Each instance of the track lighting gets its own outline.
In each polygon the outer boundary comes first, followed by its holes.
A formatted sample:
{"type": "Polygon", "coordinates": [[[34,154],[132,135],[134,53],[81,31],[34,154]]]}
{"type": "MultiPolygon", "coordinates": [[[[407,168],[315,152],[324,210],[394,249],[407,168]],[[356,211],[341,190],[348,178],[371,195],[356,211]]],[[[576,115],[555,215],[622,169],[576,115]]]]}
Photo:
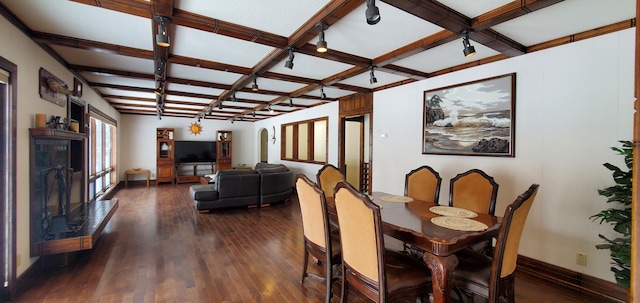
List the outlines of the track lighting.
{"type": "Polygon", "coordinates": [[[293,49],[292,47],[288,47],[289,54],[289,58],[285,63],[285,67],[291,69],[292,69],[294,64],[293,62],[294,58],[293,49]]]}
{"type": "Polygon", "coordinates": [[[157,18],[155,19],[159,21],[158,28],[158,32],[156,35],[156,44],[159,46],[165,47],[169,47],[170,45],[170,39],[167,32],[167,24],[165,23],[170,23],[170,19],[167,18],[162,16],[155,17],[157,18]]]}
{"type": "Polygon", "coordinates": [[[259,89],[257,82],[257,75],[254,74],[253,77],[253,84],[251,88],[252,91],[258,91],[259,89]]]}
{"type": "Polygon", "coordinates": [[[201,117],[198,117],[197,120],[198,123],[201,122],[201,117]]]}
{"type": "Polygon", "coordinates": [[[162,77],[164,73],[165,67],[166,62],[163,60],[158,60],[157,63],[155,73],[156,76],[161,77],[162,77]]]}
{"type": "Polygon", "coordinates": [[[328,27],[329,26],[323,23],[320,23],[315,26],[320,30],[319,37],[319,39],[317,43],[317,52],[322,53],[323,53],[327,52],[328,48],[327,47],[327,43],[325,39],[325,34],[324,32],[328,27]]]}
{"type": "Polygon", "coordinates": [[[231,100],[233,102],[237,102],[236,96],[235,93],[236,92],[234,88],[232,91],[232,95],[231,100]]]}
{"type": "Polygon", "coordinates": [[[254,110],[252,114],[253,118],[257,117],[256,116],[256,112],[254,110]]]}
{"type": "Polygon", "coordinates": [[[212,109],[210,105],[209,107],[207,107],[206,111],[205,111],[207,115],[210,115],[212,113],[212,109]]]}
{"type": "Polygon", "coordinates": [[[269,113],[274,113],[274,110],[270,107],[272,106],[268,105],[268,109],[269,113]]]}
{"type": "Polygon", "coordinates": [[[369,25],[373,25],[378,23],[381,19],[381,18],[378,7],[376,6],[375,5],[375,0],[367,0],[367,8],[365,13],[366,15],[366,20],[369,25]]]}
{"type": "Polygon", "coordinates": [[[476,54],[476,52],[474,46],[470,45],[469,38],[469,31],[464,31],[463,34],[463,41],[462,41],[464,49],[463,48],[463,53],[466,58],[468,58],[476,54]]]}
{"type": "Polygon", "coordinates": [[[291,97],[289,99],[289,107],[293,107],[293,101],[291,97]]]}
{"type": "Polygon", "coordinates": [[[324,91],[324,86],[322,83],[320,87],[321,93],[321,99],[326,99],[326,95],[324,91]]]}
{"type": "Polygon", "coordinates": [[[223,108],[222,104],[222,100],[219,100],[218,107],[219,110],[222,110],[223,108]]]}
{"type": "Polygon", "coordinates": [[[377,83],[377,79],[374,74],[374,68],[375,67],[371,66],[370,71],[370,84],[374,84],[377,83]]]}

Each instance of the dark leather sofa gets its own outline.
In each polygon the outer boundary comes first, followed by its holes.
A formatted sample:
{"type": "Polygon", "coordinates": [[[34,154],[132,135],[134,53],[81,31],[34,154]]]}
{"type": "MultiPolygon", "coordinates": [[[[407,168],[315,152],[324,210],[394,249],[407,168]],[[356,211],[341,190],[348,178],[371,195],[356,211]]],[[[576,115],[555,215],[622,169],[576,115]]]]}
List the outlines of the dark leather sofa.
{"type": "Polygon", "coordinates": [[[260,207],[264,204],[271,204],[286,201],[292,193],[293,189],[293,172],[288,169],[285,165],[279,164],[275,164],[259,163],[254,170],[225,170],[217,172],[213,184],[201,185],[194,185],[190,187],[190,193],[197,210],[209,210],[223,208],[249,206],[256,206],[260,207]]]}

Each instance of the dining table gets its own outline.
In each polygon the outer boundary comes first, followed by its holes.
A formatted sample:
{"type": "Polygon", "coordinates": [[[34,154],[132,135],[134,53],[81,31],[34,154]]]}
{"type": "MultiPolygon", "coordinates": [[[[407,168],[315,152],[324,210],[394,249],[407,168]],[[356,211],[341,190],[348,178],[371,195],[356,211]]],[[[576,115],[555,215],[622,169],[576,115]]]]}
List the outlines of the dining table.
{"type": "MultiPolygon", "coordinates": [[[[485,224],[486,228],[479,230],[458,230],[435,224],[440,220],[436,219],[436,223],[432,222],[432,218],[446,217],[432,211],[442,208],[432,201],[423,201],[383,192],[373,192],[369,197],[371,201],[380,206],[380,210],[384,234],[414,246],[424,251],[422,260],[429,268],[432,274],[433,302],[448,302],[451,288],[452,274],[458,263],[456,252],[491,239],[497,236],[500,228],[501,218],[487,214],[473,213],[473,218],[466,218],[474,221],[480,225],[485,224]]],[[[337,215],[333,198],[327,198],[327,207],[330,218],[337,215]]],[[[460,210],[455,207],[450,210],[460,210]]]]}

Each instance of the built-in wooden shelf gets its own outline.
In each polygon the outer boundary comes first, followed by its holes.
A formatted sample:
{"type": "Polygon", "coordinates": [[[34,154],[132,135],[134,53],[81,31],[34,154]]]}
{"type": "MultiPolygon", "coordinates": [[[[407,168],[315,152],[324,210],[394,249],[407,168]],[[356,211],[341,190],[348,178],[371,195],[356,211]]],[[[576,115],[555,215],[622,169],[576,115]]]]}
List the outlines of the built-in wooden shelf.
{"type": "Polygon", "coordinates": [[[32,256],[40,256],[63,253],[75,252],[83,250],[88,250],[93,248],[101,233],[119,206],[118,198],[110,200],[97,200],[87,204],[85,212],[82,216],[86,221],[82,227],[77,231],[72,233],[68,233],[67,236],[61,238],[32,243],[32,256]]]}

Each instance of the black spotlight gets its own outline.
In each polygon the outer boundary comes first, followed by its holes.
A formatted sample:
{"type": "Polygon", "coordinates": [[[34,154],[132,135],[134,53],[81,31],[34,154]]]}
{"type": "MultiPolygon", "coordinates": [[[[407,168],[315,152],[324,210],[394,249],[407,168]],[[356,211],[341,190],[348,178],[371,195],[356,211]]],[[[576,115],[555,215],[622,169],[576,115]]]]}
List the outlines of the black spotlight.
{"type": "Polygon", "coordinates": [[[257,82],[257,77],[254,73],[253,78],[253,84],[251,88],[252,91],[258,91],[259,89],[257,82]]]}
{"type": "Polygon", "coordinates": [[[167,32],[167,27],[166,23],[170,23],[170,19],[167,18],[162,16],[160,16],[156,18],[159,22],[158,27],[158,32],[156,35],[156,44],[163,47],[169,47],[170,45],[170,39],[167,32]]]}
{"type": "Polygon", "coordinates": [[[288,48],[289,52],[289,58],[285,63],[285,67],[291,69],[293,68],[294,64],[293,62],[294,58],[293,49],[290,47],[288,48]]]}
{"type": "Polygon", "coordinates": [[[222,110],[223,108],[222,104],[222,100],[219,100],[218,107],[219,110],[222,110]]]}
{"type": "Polygon", "coordinates": [[[326,95],[324,91],[324,85],[321,84],[320,88],[321,90],[321,99],[326,99],[326,95]]]}
{"type": "Polygon", "coordinates": [[[462,33],[464,34],[463,38],[463,41],[462,41],[464,49],[463,48],[463,53],[466,58],[468,58],[476,54],[476,52],[474,46],[470,45],[469,38],[469,33],[470,32],[466,31],[462,33]]]}
{"type": "Polygon", "coordinates": [[[328,48],[327,43],[325,39],[325,34],[324,32],[328,27],[329,26],[323,23],[320,23],[315,26],[320,30],[319,37],[319,39],[317,43],[317,52],[323,53],[327,52],[328,48]]]}
{"type": "Polygon", "coordinates": [[[375,5],[375,0],[367,0],[366,19],[368,24],[370,25],[374,25],[380,22],[381,18],[378,7],[376,6],[375,5]]]}
{"type": "Polygon", "coordinates": [[[377,79],[374,74],[374,68],[375,67],[371,66],[370,71],[370,84],[374,84],[377,83],[377,79]]]}
{"type": "Polygon", "coordinates": [[[293,107],[293,101],[291,97],[290,96],[289,103],[289,107],[293,107]]]}

